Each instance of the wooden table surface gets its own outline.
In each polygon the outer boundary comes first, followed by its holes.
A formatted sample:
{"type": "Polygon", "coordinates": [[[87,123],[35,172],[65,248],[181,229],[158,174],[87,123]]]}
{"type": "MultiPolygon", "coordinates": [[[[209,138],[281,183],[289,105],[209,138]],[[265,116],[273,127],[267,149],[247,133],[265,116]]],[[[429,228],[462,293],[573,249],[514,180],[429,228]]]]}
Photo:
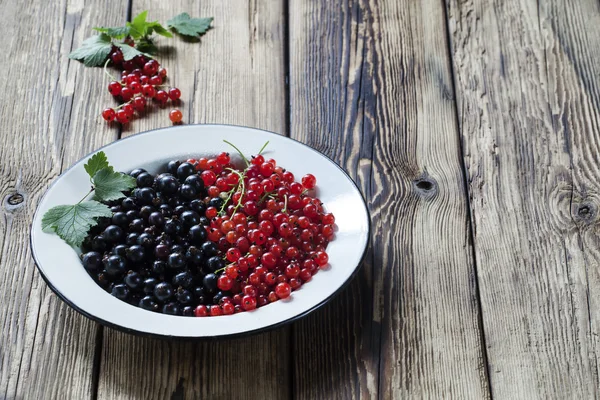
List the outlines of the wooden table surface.
{"type": "Polygon", "coordinates": [[[108,2],[97,0],[3,0],[0,18],[3,85],[0,140],[0,399],[350,399],[363,398],[550,399],[590,399],[599,397],[600,317],[600,165],[597,160],[600,146],[600,5],[597,0],[410,0],[284,0],[136,0],[108,2]],[[34,266],[29,245],[30,222],[41,195],[63,170],[95,148],[134,133],[169,125],[167,110],[154,112],[122,129],[104,123],[98,113],[112,104],[101,69],[87,67],[66,57],[98,25],[117,26],[146,8],[151,18],[164,21],[185,10],[194,16],[214,16],[214,27],[198,44],[162,39],[170,51],[160,59],[182,92],[185,123],[229,123],[266,129],[303,141],[331,157],[354,178],[366,198],[372,217],[371,246],[361,271],[349,287],[328,304],[302,320],[275,331],[237,340],[198,343],[172,342],[135,337],[98,325],[73,311],[49,290],[34,266]]]}

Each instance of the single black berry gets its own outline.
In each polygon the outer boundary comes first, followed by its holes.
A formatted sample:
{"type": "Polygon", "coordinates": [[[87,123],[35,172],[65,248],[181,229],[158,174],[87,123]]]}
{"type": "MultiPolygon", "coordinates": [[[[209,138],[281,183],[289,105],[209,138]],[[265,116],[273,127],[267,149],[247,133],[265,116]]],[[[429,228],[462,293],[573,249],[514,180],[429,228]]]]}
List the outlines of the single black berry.
{"type": "Polygon", "coordinates": [[[136,183],[139,188],[149,187],[153,185],[154,181],[154,177],[150,174],[146,172],[143,172],[138,175],[136,179],[136,183]]]}
{"type": "Polygon", "coordinates": [[[126,285],[132,289],[137,289],[141,287],[143,283],[142,277],[141,277],[139,273],[132,271],[130,271],[125,277],[124,281],[126,285]]]}
{"type": "Polygon", "coordinates": [[[177,177],[182,181],[183,181],[189,176],[195,173],[195,168],[191,163],[183,162],[185,163],[181,163],[177,169],[177,177]]]}
{"type": "Polygon", "coordinates": [[[203,286],[206,292],[208,293],[212,293],[216,292],[217,288],[217,278],[215,274],[211,273],[209,273],[204,277],[203,282],[203,286]]]}
{"type": "Polygon", "coordinates": [[[122,274],[126,271],[126,263],[124,258],[120,256],[116,255],[112,255],[107,258],[104,262],[105,271],[108,275],[113,277],[118,276],[122,274]]]}
{"type": "Polygon", "coordinates": [[[207,238],[207,232],[205,228],[203,226],[199,225],[195,225],[190,228],[188,233],[188,237],[191,243],[196,244],[200,244],[204,242],[207,238]]]}
{"type": "Polygon", "coordinates": [[[154,296],[160,301],[164,301],[168,299],[173,295],[173,291],[172,287],[169,283],[165,282],[161,282],[156,285],[154,289],[154,296]]]}
{"type": "Polygon", "coordinates": [[[94,271],[101,267],[102,263],[102,257],[100,253],[93,251],[83,254],[82,259],[83,265],[86,270],[90,271],[94,271]]]}
{"type": "Polygon", "coordinates": [[[138,306],[146,310],[153,311],[157,311],[159,307],[158,304],[153,297],[154,296],[146,296],[141,299],[138,306]]]}
{"type": "Polygon", "coordinates": [[[117,298],[121,300],[126,300],[128,296],[129,292],[129,288],[124,284],[116,284],[112,289],[111,294],[117,298]]]}
{"type": "Polygon", "coordinates": [[[141,174],[146,172],[146,170],[141,168],[137,168],[137,169],[132,170],[129,174],[131,177],[136,178],[141,174]]]}
{"type": "Polygon", "coordinates": [[[139,262],[144,259],[145,253],[145,251],[143,247],[139,245],[133,245],[128,248],[126,253],[127,257],[127,259],[133,262],[139,262]]]}
{"type": "Polygon", "coordinates": [[[168,257],[168,265],[173,269],[179,269],[185,266],[186,262],[186,261],[182,254],[178,252],[174,252],[176,253],[171,253],[168,257]]]}
{"type": "Polygon", "coordinates": [[[123,230],[120,226],[114,225],[110,225],[103,231],[103,236],[107,241],[112,242],[116,242],[120,241],[124,238],[124,234],[123,230]]]}
{"type": "Polygon", "coordinates": [[[174,315],[179,315],[180,311],[180,310],[179,306],[175,303],[174,302],[170,302],[170,303],[165,304],[162,309],[163,314],[174,315]]]}

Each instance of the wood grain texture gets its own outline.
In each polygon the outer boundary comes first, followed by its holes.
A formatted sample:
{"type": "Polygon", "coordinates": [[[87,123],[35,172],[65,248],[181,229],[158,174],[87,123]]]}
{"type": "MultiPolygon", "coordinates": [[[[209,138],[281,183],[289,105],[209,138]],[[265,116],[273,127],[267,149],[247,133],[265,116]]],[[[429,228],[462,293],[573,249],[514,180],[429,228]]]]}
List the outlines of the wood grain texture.
{"type": "Polygon", "coordinates": [[[294,330],[295,392],[299,398],[472,398],[479,399],[489,397],[485,363],[479,330],[479,314],[465,190],[456,122],[443,4],[437,1],[405,2],[363,0],[338,3],[291,1],[290,9],[291,136],[305,142],[331,156],[357,181],[368,201],[372,219],[372,247],[363,268],[353,284],[333,302],[296,325],[294,330]]]}
{"type": "Polygon", "coordinates": [[[595,398],[599,397],[598,366],[599,345],[598,338],[600,288],[598,227],[599,177],[598,157],[599,125],[599,90],[593,79],[600,73],[600,56],[593,50],[600,39],[598,2],[589,0],[564,2],[558,1],[539,2],[526,0],[510,2],[464,1],[449,0],[447,4],[454,61],[464,159],[468,172],[485,334],[487,346],[492,394],[498,398],[595,398]]]}
{"type": "Polygon", "coordinates": [[[0,46],[3,55],[0,66],[4,72],[4,103],[0,110],[3,126],[0,132],[0,195],[2,202],[0,216],[0,399],[85,399],[94,397],[95,389],[93,385],[95,343],[98,330],[95,324],[73,311],[53,294],[35,269],[29,246],[29,228],[37,203],[49,184],[63,170],[88,152],[115,139],[117,134],[97,118],[103,100],[88,93],[100,93],[103,86],[103,76],[101,70],[85,68],[77,62],[68,60],[67,54],[91,33],[91,28],[98,20],[114,25],[122,22],[127,5],[104,8],[99,1],[59,1],[46,4],[32,1],[21,2],[3,1],[0,33],[5,39],[0,46]]]}
{"type": "MultiPolygon", "coordinates": [[[[160,43],[171,47],[170,52],[159,60],[169,71],[169,83],[181,88],[183,101],[179,106],[183,113],[185,123],[221,123],[245,125],[285,133],[285,108],[283,3],[266,0],[231,2],[217,0],[204,2],[184,1],[171,2],[133,0],[133,15],[143,10],[150,10],[149,18],[165,21],[184,10],[193,16],[214,17],[214,28],[203,37],[200,43],[185,43],[178,39],[162,39],[160,43]]],[[[184,399],[286,399],[290,393],[289,352],[289,327],[268,333],[237,340],[198,343],[172,342],[139,338],[117,332],[110,329],[105,329],[98,395],[98,399],[184,399]]],[[[133,121],[123,134],[127,134],[170,125],[168,113],[172,106],[164,109],[155,108],[144,118],[133,121]]]]}

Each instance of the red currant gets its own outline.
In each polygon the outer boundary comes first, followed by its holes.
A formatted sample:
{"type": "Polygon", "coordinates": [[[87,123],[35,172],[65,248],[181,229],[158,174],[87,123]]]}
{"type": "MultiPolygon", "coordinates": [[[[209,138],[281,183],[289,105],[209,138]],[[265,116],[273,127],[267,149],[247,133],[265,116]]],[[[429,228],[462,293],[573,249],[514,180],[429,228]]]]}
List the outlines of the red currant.
{"type": "Polygon", "coordinates": [[[255,297],[247,295],[243,297],[242,302],[242,308],[247,311],[253,310],[256,308],[257,302],[255,297]]]}
{"type": "Polygon", "coordinates": [[[144,96],[152,98],[156,95],[156,91],[154,87],[153,86],[148,84],[144,84],[142,87],[142,92],[144,96]]]}
{"type": "Polygon", "coordinates": [[[291,288],[290,284],[286,283],[279,283],[275,288],[275,293],[279,299],[284,299],[290,296],[292,288],[291,288]]]}
{"type": "Polygon", "coordinates": [[[176,88],[171,88],[169,91],[169,96],[172,101],[178,100],[181,96],[181,92],[180,89],[176,88]]]}
{"type": "Polygon", "coordinates": [[[129,115],[122,109],[120,110],[118,110],[116,114],[116,118],[119,123],[124,124],[128,123],[130,119],[129,115]]]}
{"type": "Polygon", "coordinates": [[[307,189],[313,189],[316,185],[316,178],[311,174],[306,174],[306,175],[302,177],[302,185],[307,189]]]}
{"type": "Polygon", "coordinates": [[[108,88],[109,93],[114,96],[117,96],[121,94],[122,87],[120,83],[115,81],[113,81],[109,83],[108,88]]]}
{"type": "Polygon", "coordinates": [[[200,305],[195,308],[194,313],[196,317],[204,317],[208,315],[208,310],[206,306],[204,305],[200,305]]]}
{"type": "Polygon", "coordinates": [[[110,122],[114,120],[116,116],[116,113],[114,109],[110,108],[107,108],[103,110],[102,115],[103,119],[110,122]]]}
{"type": "Polygon", "coordinates": [[[214,305],[210,307],[210,315],[213,316],[218,316],[222,315],[222,311],[221,307],[217,305],[214,305]]]}
{"type": "Polygon", "coordinates": [[[136,111],[140,112],[144,111],[144,110],[146,106],[146,101],[144,97],[138,96],[133,99],[133,106],[136,111]]]}
{"type": "Polygon", "coordinates": [[[168,99],[168,95],[166,91],[162,90],[158,90],[156,93],[155,97],[154,97],[159,103],[164,104],[166,103],[168,99]]]}
{"type": "Polygon", "coordinates": [[[169,114],[169,116],[170,120],[174,123],[178,123],[181,122],[183,116],[181,111],[177,109],[173,109],[169,114]]]}

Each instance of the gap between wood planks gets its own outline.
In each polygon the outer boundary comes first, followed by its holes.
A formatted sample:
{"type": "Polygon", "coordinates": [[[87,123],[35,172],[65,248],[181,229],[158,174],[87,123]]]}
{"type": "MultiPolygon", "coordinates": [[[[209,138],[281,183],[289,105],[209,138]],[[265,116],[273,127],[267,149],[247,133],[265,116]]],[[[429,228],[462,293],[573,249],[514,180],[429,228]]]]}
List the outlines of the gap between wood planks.
{"type": "Polygon", "coordinates": [[[476,244],[474,238],[474,221],[472,213],[471,200],[469,192],[468,182],[469,176],[465,164],[464,151],[461,130],[459,111],[457,102],[456,79],[455,71],[454,67],[451,37],[446,0],[439,0],[444,11],[444,19],[446,31],[446,43],[449,55],[448,59],[451,81],[451,88],[453,95],[455,115],[455,121],[457,132],[457,136],[461,170],[463,175],[463,192],[467,207],[468,233],[471,244],[471,255],[473,262],[475,286],[477,302],[478,316],[477,321],[480,334],[483,361],[485,369],[483,370],[487,383],[487,387],[490,399],[493,399],[490,375],[490,366],[488,361],[487,344],[485,333],[483,317],[482,303],[481,299],[478,269],[476,254],[476,244]]]}

